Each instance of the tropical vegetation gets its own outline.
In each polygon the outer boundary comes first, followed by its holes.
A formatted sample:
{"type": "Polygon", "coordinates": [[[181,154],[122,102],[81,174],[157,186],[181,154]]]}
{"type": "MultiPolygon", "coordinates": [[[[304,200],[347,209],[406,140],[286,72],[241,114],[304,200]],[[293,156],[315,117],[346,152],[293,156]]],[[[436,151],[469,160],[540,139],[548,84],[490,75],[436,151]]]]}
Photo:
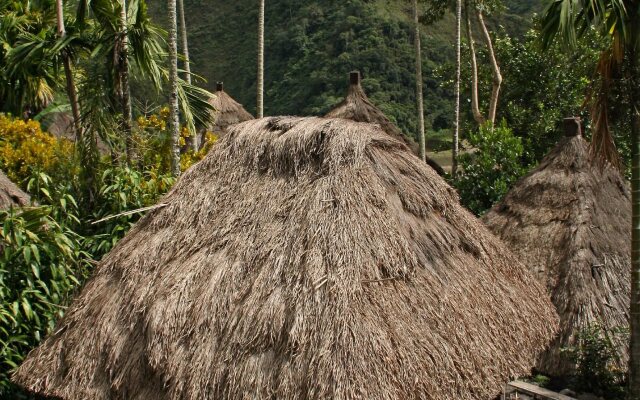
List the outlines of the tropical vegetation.
{"type": "MultiPolygon", "coordinates": [[[[561,121],[566,116],[582,116],[586,135],[592,142],[593,157],[614,165],[632,178],[634,209],[633,297],[631,315],[632,362],[628,378],[630,398],[640,398],[640,200],[640,121],[637,88],[640,84],[638,58],[638,3],[634,0],[550,0],[544,10],[528,1],[465,0],[396,0],[392,1],[338,0],[219,1],[177,0],[148,4],[143,0],[0,0],[0,169],[34,198],[32,207],[0,210],[0,349],[0,397],[28,397],[8,381],[11,372],[32,348],[50,333],[98,260],[108,253],[147,209],[169,190],[180,174],[205,156],[218,138],[207,130],[213,112],[209,101],[214,82],[225,80],[227,90],[256,115],[322,115],[344,98],[347,71],[360,70],[369,97],[404,133],[420,144],[420,153],[448,166],[446,178],[458,191],[462,203],[477,216],[485,213],[525,174],[535,166],[563,135],[561,121]]],[[[575,357],[586,365],[574,382],[585,388],[599,378],[610,391],[627,381],[592,360],[610,349],[593,330],[583,334],[584,349],[574,349],[575,357]]]]}

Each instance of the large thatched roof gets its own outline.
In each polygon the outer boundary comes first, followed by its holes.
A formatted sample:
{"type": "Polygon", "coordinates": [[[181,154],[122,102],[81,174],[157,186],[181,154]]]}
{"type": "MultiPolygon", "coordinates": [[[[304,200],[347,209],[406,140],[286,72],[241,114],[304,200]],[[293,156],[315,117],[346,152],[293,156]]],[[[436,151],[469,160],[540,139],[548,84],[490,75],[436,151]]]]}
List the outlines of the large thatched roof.
{"type": "Polygon", "coordinates": [[[1,170],[0,173],[0,209],[8,209],[12,207],[22,207],[30,204],[30,196],[13,183],[1,170]]]}
{"type": "Polygon", "coordinates": [[[13,378],[31,390],[68,399],[325,399],[486,399],[498,393],[507,378],[530,371],[538,352],[545,348],[555,332],[557,318],[542,286],[535,283],[525,267],[474,217],[460,206],[455,192],[434,171],[374,125],[331,118],[264,118],[235,125],[206,158],[186,172],[162,201],[168,205],[146,215],[100,264],[51,337],[29,355],[13,378]]]}
{"type": "Polygon", "coordinates": [[[229,126],[249,120],[254,119],[254,117],[229,95],[224,90],[222,82],[217,82],[216,91],[210,101],[214,109],[214,125],[208,128],[218,135],[224,134],[229,126]]]}
{"type": "MultiPolygon", "coordinates": [[[[400,129],[387,118],[385,114],[370,101],[366,95],[361,85],[360,72],[354,71],[349,74],[350,82],[347,95],[343,101],[325,115],[326,118],[342,118],[352,120],[358,122],[365,122],[378,124],[386,133],[404,143],[411,149],[414,154],[419,154],[419,149],[418,144],[407,136],[402,133],[400,129]]],[[[427,163],[441,175],[444,175],[444,171],[441,166],[431,159],[427,157],[427,163]]]]}
{"type": "MultiPolygon", "coordinates": [[[[561,348],[575,345],[575,334],[589,325],[598,324],[610,333],[613,328],[628,327],[628,314],[630,287],[630,239],[631,217],[630,192],[626,183],[617,170],[608,166],[602,169],[592,164],[587,143],[580,134],[563,138],[536,169],[519,181],[500,203],[483,218],[489,228],[506,242],[546,285],[560,316],[560,335],[541,359],[538,366],[543,372],[554,375],[563,375],[572,371],[573,365],[561,348]]],[[[627,367],[627,344],[617,339],[621,367],[627,367]]]]}

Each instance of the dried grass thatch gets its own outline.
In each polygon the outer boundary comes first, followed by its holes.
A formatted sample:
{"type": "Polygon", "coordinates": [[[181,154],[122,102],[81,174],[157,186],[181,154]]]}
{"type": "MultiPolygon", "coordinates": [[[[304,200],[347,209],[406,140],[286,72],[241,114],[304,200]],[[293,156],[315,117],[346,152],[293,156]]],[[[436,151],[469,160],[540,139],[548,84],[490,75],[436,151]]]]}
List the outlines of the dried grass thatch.
{"type": "MultiPolygon", "coordinates": [[[[627,184],[617,170],[609,166],[602,169],[592,164],[588,143],[579,135],[563,138],[537,168],[526,176],[484,217],[484,221],[495,234],[503,239],[548,288],[560,317],[560,335],[539,361],[538,368],[545,373],[558,376],[571,373],[575,367],[561,348],[575,345],[576,334],[589,325],[598,324],[609,334],[613,328],[628,327],[628,313],[630,289],[630,242],[631,212],[630,193],[627,184]]],[[[619,367],[626,368],[628,357],[627,345],[618,335],[615,340],[620,358],[619,367]]]]}
{"type": "MultiPolygon", "coordinates": [[[[400,129],[389,120],[384,113],[371,102],[366,95],[360,83],[360,74],[357,70],[350,73],[350,82],[347,94],[344,100],[328,113],[324,116],[327,118],[342,118],[352,120],[358,122],[365,122],[378,124],[386,133],[408,146],[415,155],[419,154],[419,148],[418,144],[400,131],[400,129]]],[[[446,173],[443,168],[433,160],[427,157],[427,163],[442,176],[446,173]]]]}
{"type": "Polygon", "coordinates": [[[285,117],[260,119],[239,124],[199,163],[186,172],[161,202],[169,204],[146,215],[97,267],[95,273],[51,336],[29,355],[13,379],[33,391],[69,399],[367,399],[487,399],[498,393],[506,379],[527,372],[554,334],[558,318],[541,285],[536,284],[526,269],[477,219],[460,206],[455,192],[430,168],[376,126],[337,119],[285,117]]]}
{"type": "Polygon", "coordinates": [[[30,196],[13,183],[1,170],[0,172],[0,209],[6,210],[12,207],[22,207],[30,205],[30,196]]]}
{"type": "Polygon", "coordinates": [[[245,110],[241,104],[237,102],[225,92],[222,82],[217,82],[216,91],[210,101],[210,102],[214,109],[214,125],[209,127],[212,132],[219,136],[224,136],[229,126],[255,118],[250,113],[245,110]]]}

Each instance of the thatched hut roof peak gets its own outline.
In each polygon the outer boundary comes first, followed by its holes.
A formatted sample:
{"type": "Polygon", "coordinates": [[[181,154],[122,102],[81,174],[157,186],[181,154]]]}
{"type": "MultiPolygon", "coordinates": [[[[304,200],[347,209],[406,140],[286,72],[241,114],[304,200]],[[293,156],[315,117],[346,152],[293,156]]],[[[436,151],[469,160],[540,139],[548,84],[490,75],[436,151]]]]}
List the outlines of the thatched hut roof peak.
{"type": "Polygon", "coordinates": [[[565,136],[568,137],[578,136],[582,136],[582,128],[581,119],[578,117],[568,117],[563,120],[563,124],[565,136]]]}
{"type": "MultiPolygon", "coordinates": [[[[340,118],[352,120],[358,122],[365,122],[377,124],[390,136],[400,141],[410,148],[414,154],[418,154],[419,150],[418,145],[410,138],[402,133],[402,131],[378,108],[370,101],[361,85],[361,75],[359,71],[352,71],[349,75],[349,85],[347,95],[343,101],[325,115],[326,118],[340,118]]],[[[445,174],[444,169],[433,160],[427,157],[427,163],[442,176],[445,174]]]]}
{"type": "Polygon", "coordinates": [[[214,119],[214,124],[208,128],[210,130],[220,136],[224,136],[229,126],[255,118],[251,114],[244,109],[242,105],[233,99],[224,89],[223,82],[217,82],[216,87],[216,91],[210,100],[210,102],[214,109],[213,113],[214,119]]]}
{"type": "Polygon", "coordinates": [[[361,76],[359,71],[354,71],[350,72],[350,85],[353,85],[360,86],[360,82],[361,76]]]}
{"type": "Polygon", "coordinates": [[[0,171],[0,209],[8,209],[12,207],[23,207],[29,205],[31,201],[30,196],[15,184],[5,175],[3,171],[0,171]]]}
{"type": "Polygon", "coordinates": [[[548,351],[543,354],[537,366],[540,371],[552,375],[565,375],[574,372],[575,365],[563,348],[575,346],[578,334],[586,328],[597,325],[611,338],[617,349],[618,367],[625,369],[628,355],[627,342],[613,332],[628,326],[628,306],[630,290],[630,241],[631,213],[630,193],[628,185],[617,169],[610,165],[599,165],[592,157],[589,144],[580,134],[580,125],[565,119],[565,126],[569,125],[568,132],[534,170],[520,180],[508,194],[485,215],[484,220],[488,227],[516,253],[547,288],[560,316],[560,334],[548,351]]]}
{"type": "Polygon", "coordinates": [[[509,377],[527,373],[536,356],[552,338],[556,323],[553,307],[523,265],[461,205],[445,181],[378,126],[339,119],[274,117],[236,124],[202,161],[188,170],[161,201],[167,205],[144,216],[95,269],[94,274],[50,337],[28,356],[13,378],[32,391],[72,400],[117,398],[166,400],[249,399],[441,399],[479,400],[495,397],[509,377]]]}

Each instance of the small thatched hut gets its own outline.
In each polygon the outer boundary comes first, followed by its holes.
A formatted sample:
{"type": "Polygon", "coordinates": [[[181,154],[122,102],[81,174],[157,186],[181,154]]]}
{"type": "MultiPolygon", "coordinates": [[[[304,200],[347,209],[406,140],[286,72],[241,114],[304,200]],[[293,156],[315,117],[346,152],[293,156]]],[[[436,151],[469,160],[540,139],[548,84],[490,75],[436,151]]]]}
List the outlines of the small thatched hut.
{"type": "MultiPolygon", "coordinates": [[[[359,71],[352,71],[349,75],[350,82],[347,95],[343,101],[325,115],[325,118],[342,118],[352,120],[358,122],[365,122],[378,124],[386,133],[402,142],[409,147],[414,154],[419,154],[419,148],[417,144],[407,136],[402,133],[399,128],[390,121],[383,112],[372,103],[366,95],[361,85],[361,77],[359,71]]],[[[427,163],[442,176],[446,173],[441,166],[433,160],[427,157],[427,163]]]]}
{"type": "MultiPolygon", "coordinates": [[[[495,234],[503,239],[547,287],[560,317],[560,334],[547,352],[543,354],[537,368],[550,375],[565,375],[573,371],[574,365],[561,349],[575,345],[577,333],[591,325],[599,325],[608,334],[614,329],[628,326],[628,313],[630,289],[630,243],[631,213],[630,192],[627,184],[619,172],[610,166],[602,168],[592,164],[587,141],[580,134],[579,120],[565,119],[567,134],[533,171],[519,181],[500,203],[486,214],[484,221],[495,234]]],[[[625,368],[628,359],[627,346],[619,336],[613,336],[619,352],[621,368],[625,368]]]]}
{"type": "Polygon", "coordinates": [[[30,205],[30,196],[23,191],[6,176],[3,171],[0,171],[0,209],[4,210],[13,207],[22,207],[30,205]]]}
{"type": "Polygon", "coordinates": [[[259,119],[235,125],[206,158],[186,172],[161,202],[168,204],[143,217],[123,240],[106,256],[52,335],[27,357],[13,379],[32,391],[69,400],[100,399],[414,399],[487,399],[497,394],[506,380],[527,371],[555,334],[557,319],[551,303],[523,265],[474,217],[460,206],[455,192],[435,172],[377,126],[338,119],[284,117],[259,119]]]}
{"type": "Polygon", "coordinates": [[[224,90],[223,82],[218,82],[216,86],[216,91],[210,100],[210,104],[214,107],[214,124],[208,128],[218,136],[224,136],[229,126],[255,118],[250,113],[245,110],[241,104],[237,102],[229,95],[224,90]]]}

